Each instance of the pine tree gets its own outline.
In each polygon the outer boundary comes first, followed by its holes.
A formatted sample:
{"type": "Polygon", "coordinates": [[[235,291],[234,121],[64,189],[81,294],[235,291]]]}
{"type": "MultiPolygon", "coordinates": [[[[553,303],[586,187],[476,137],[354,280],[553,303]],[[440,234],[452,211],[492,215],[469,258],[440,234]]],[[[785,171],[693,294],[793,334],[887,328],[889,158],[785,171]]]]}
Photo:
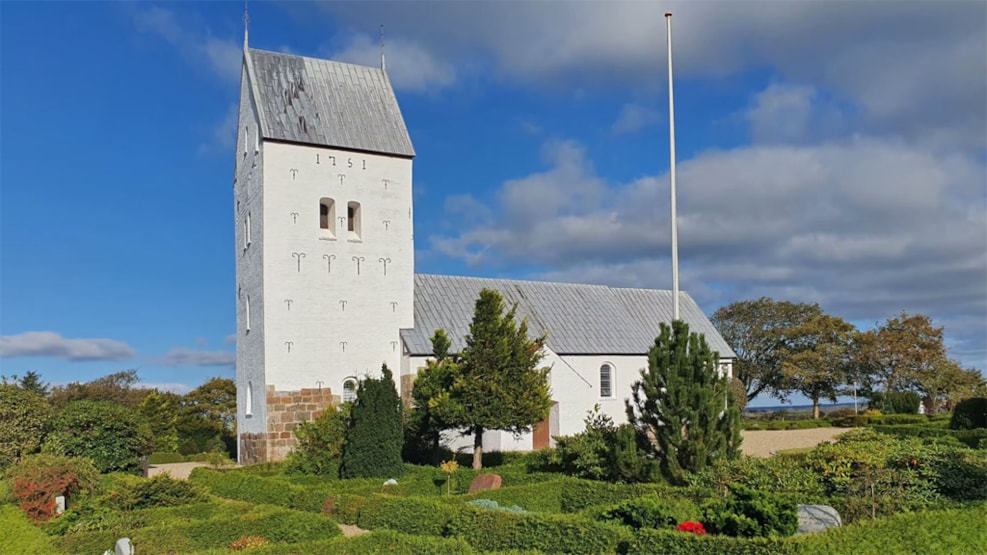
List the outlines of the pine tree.
{"type": "Polygon", "coordinates": [[[534,424],[548,417],[551,401],[547,379],[549,368],[537,368],[542,356],[540,351],[545,339],[544,335],[534,340],[528,339],[527,322],[515,323],[516,306],[505,313],[505,306],[502,296],[496,291],[484,289],[476,302],[474,317],[465,340],[466,346],[457,360],[452,387],[438,394],[429,402],[436,415],[451,428],[457,428],[474,437],[474,469],[482,469],[482,435],[486,430],[502,430],[518,434],[529,431],[534,424]]]}
{"type": "Polygon", "coordinates": [[[346,430],[343,451],[341,474],[343,478],[376,477],[390,478],[399,475],[402,469],[401,451],[403,443],[402,404],[394,383],[392,374],[385,363],[381,369],[382,378],[367,378],[359,382],[356,399],[351,407],[349,423],[346,430]]]}
{"type": "Polygon", "coordinates": [[[733,402],[727,378],[719,373],[718,354],[709,349],[704,336],[690,332],[684,321],[674,321],[671,327],[663,323],[648,356],[649,368],[641,370],[641,379],[632,385],[632,399],[626,402],[628,419],[634,426],[641,443],[650,447],[650,454],[659,459],[662,472],[671,482],[683,483],[686,473],[696,472],[717,460],[737,456],[740,443],[740,414],[733,402]]]}

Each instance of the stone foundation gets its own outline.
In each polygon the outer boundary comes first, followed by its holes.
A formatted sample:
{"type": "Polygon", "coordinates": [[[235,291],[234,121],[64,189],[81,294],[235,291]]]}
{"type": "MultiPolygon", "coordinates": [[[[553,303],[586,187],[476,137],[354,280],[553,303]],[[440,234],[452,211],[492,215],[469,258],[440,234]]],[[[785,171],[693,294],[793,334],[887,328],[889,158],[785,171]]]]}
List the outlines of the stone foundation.
{"type": "Polygon", "coordinates": [[[314,389],[303,389],[295,391],[277,391],[273,385],[267,385],[266,396],[267,432],[254,434],[240,434],[240,464],[250,464],[281,461],[298,442],[293,432],[299,423],[316,419],[326,408],[339,406],[340,397],[333,395],[330,388],[314,389]]]}

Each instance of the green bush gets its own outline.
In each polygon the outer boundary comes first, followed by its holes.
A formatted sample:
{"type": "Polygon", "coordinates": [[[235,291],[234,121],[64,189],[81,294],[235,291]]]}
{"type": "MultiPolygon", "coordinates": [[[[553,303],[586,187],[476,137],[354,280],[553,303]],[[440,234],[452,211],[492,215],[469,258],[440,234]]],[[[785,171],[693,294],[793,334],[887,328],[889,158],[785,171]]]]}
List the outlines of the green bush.
{"type": "Polygon", "coordinates": [[[869,407],[878,409],[884,414],[918,414],[919,408],[921,404],[921,398],[917,393],[910,391],[893,391],[889,392],[874,392],[869,403],[869,407]]]}
{"type": "Polygon", "coordinates": [[[313,512],[320,512],[327,493],[327,488],[308,488],[292,485],[284,481],[259,476],[239,471],[216,471],[200,467],[193,470],[189,479],[192,483],[201,485],[217,496],[256,503],[267,504],[313,512]]]}
{"type": "MultiPolygon", "coordinates": [[[[801,552],[791,538],[770,537],[766,538],[758,537],[753,538],[694,534],[667,530],[641,529],[635,533],[635,537],[625,552],[629,555],[651,555],[660,554],[695,555],[793,555],[801,552]]],[[[851,551],[835,551],[830,553],[856,553],[851,551]]]]}
{"type": "Polygon", "coordinates": [[[365,378],[359,382],[356,399],[351,408],[343,445],[341,475],[346,478],[369,477],[392,478],[400,475],[403,469],[401,455],[404,439],[402,419],[403,408],[390,371],[385,364],[381,370],[382,378],[365,378]]]}
{"type": "Polygon", "coordinates": [[[185,457],[180,453],[153,453],[148,456],[148,463],[153,465],[160,464],[169,464],[185,462],[185,457]]]}
{"type": "Polygon", "coordinates": [[[161,506],[174,506],[190,504],[204,501],[205,497],[201,489],[186,481],[173,479],[169,475],[163,474],[149,479],[136,478],[134,482],[116,491],[113,498],[118,506],[125,510],[130,510],[161,506]]]}
{"type": "Polygon", "coordinates": [[[833,422],[828,419],[819,419],[817,420],[745,420],[743,423],[743,429],[750,431],[765,430],[796,430],[809,429],[833,426],[833,422]]]}
{"type": "Polygon", "coordinates": [[[599,520],[614,522],[637,529],[644,528],[673,528],[682,522],[699,520],[700,514],[698,507],[689,500],[654,496],[646,496],[628,500],[604,510],[599,520]]]}
{"type": "Polygon", "coordinates": [[[322,512],[330,516],[339,522],[346,524],[354,525],[358,522],[360,513],[367,498],[359,495],[330,493],[326,498],[323,505],[322,512]]]}
{"type": "Polygon", "coordinates": [[[417,497],[395,497],[383,495],[374,495],[367,498],[361,508],[357,521],[358,526],[365,529],[385,528],[409,534],[443,536],[450,522],[462,508],[432,499],[417,497]]]}
{"type": "Polygon", "coordinates": [[[826,491],[819,474],[803,462],[804,456],[785,455],[767,458],[743,457],[729,461],[722,461],[690,477],[689,482],[690,495],[697,500],[714,495],[724,495],[731,484],[739,484],[758,490],[794,494],[804,498],[818,498],[825,495],[826,491]]]}
{"type": "Polygon", "coordinates": [[[91,459],[66,457],[54,455],[41,454],[27,456],[7,470],[6,477],[10,482],[12,494],[32,520],[44,521],[54,516],[56,496],[64,496],[69,499],[78,494],[92,491],[96,488],[98,472],[91,459]]]}
{"type": "Polygon", "coordinates": [[[966,430],[982,428],[987,428],[987,398],[983,397],[974,397],[962,401],[955,406],[949,428],[956,430],[966,430]]]}
{"type": "Polygon", "coordinates": [[[561,484],[560,501],[560,510],[565,513],[575,513],[587,508],[602,505],[612,505],[627,499],[652,494],[667,494],[677,489],[664,484],[632,484],[624,485],[573,479],[567,479],[561,484]]]}
{"type": "Polygon", "coordinates": [[[346,403],[339,410],[329,407],[312,421],[300,423],[294,432],[298,442],[293,451],[289,453],[284,466],[284,473],[289,474],[310,474],[338,478],[347,424],[349,420],[349,412],[350,404],[346,403]]]}
{"type": "Polygon", "coordinates": [[[202,452],[202,449],[199,443],[192,439],[186,439],[179,447],[179,453],[185,456],[197,454],[202,452]]]}
{"type": "Polygon", "coordinates": [[[463,539],[478,549],[486,551],[511,550],[538,550],[548,553],[612,553],[630,541],[631,536],[627,529],[619,526],[598,522],[579,515],[551,515],[531,514],[521,515],[499,511],[488,511],[470,508],[458,512],[448,527],[450,534],[463,539]]]}
{"type": "Polygon", "coordinates": [[[729,496],[725,499],[712,501],[703,507],[703,522],[708,532],[738,537],[782,537],[794,535],[798,528],[797,503],[789,497],[752,489],[744,486],[735,485],[731,487],[729,496]]]}
{"type": "Polygon", "coordinates": [[[30,522],[24,512],[12,505],[0,505],[0,539],[0,551],[6,555],[32,555],[56,552],[51,543],[52,541],[41,529],[30,522]]]}
{"type": "Polygon", "coordinates": [[[516,514],[527,514],[530,512],[517,505],[506,506],[502,506],[496,501],[483,498],[478,498],[466,503],[466,505],[480,509],[489,510],[495,510],[508,512],[516,514]]]}
{"type": "MultiPolygon", "coordinates": [[[[461,539],[410,535],[388,530],[377,530],[372,533],[349,538],[336,538],[328,540],[320,540],[290,544],[274,544],[249,550],[249,555],[309,555],[319,553],[329,553],[337,555],[478,555],[478,551],[461,539]]],[[[228,550],[216,551],[215,555],[228,555],[228,550]]],[[[213,555],[212,551],[196,555],[213,555]]]]}
{"type": "Polygon", "coordinates": [[[819,534],[798,537],[799,552],[808,555],[831,555],[837,553],[852,553],[856,555],[911,555],[924,552],[950,554],[968,554],[982,552],[987,542],[987,526],[982,525],[987,521],[987,506],[980,504],[964,509],[940,510],[900,514],[889,517],[857,522],[819,534]]]}
{"type": "Polygon", "coordinates": [[[152,447],[150,431],[136,410],[107,401],[74,401],[68,405],[54,421],[52,432],[46,440],[42,450],[48,453],[73,457],[85,456],[93,459],[100,472],[125,471],[135,472],[139,470],[139,457],[150,453],[152,447]]]}
{"type": "Polygon", "coordinates": [[[14,385],[0,383],[0,469],[12,464],[24,456],[37,451],[51,423],[52,410],[45,398],[35,392],[22,389],[14,385]]]}
{"type": "Polygon", "coordinates": [[[658,475],[658,465],[645,457],[644,453],[638,446],[634,428],[629,424],[617,426],[610,416],[599,412],[598,404],[585,417],[585,430],[572,436],[556,437],[557,445],[554,450],[545,450],[537,456],[527,459],[529,466],[538,465],[537,469],[554,472],[561,472],[574,477],[615,482],[652,482],[658,475]]]}

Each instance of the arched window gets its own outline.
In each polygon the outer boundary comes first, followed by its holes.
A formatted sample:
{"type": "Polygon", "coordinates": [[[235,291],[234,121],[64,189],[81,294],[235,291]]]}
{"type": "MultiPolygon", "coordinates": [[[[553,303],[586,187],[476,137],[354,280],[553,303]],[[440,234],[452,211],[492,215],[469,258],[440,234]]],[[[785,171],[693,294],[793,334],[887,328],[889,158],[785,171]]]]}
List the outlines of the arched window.
{"type": "Polygon", "coordinates": [[[600,368],[600,397],[605,398],[609,398],[613,397],[613,367],[608,363],[604,363],[600,368]]]}
{"type": "Polygon", "coordinates": [[[327,231],[330,235],[335,235],[335,204],[333,199],[329,198],[322,198],[320,201],[320,229],[327,231]]]}
{"type": "Polygon", "coordinates": [[[357,380],[353,377],[348,377],[343,382],[343,387],[342,402],[352,402],[356,400],[357,394],[357,380]]]}
{"type": "Polygon", "coordinates": [[[347,206],[347,228],[350,238],[359,239],[361,235],[361,215],[360,204],[354,201],[350,201],[347,206]]]}
{"type": "Polygon", "coordinates": [[[252,416],[252,401],[253,403],[252,394],[252,381],[248,381],[248,382],[245,394],[245,416],[252,416]]]}

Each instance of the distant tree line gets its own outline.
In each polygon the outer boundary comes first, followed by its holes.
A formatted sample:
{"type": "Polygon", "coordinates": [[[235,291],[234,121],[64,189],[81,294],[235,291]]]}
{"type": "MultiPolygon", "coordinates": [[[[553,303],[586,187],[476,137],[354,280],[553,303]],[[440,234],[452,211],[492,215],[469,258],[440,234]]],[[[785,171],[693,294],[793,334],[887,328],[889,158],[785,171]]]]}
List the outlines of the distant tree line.
{"type": "Polygon", "coordinates": [[[959,362],[949,358],[941,327],[936,327],[927,315],[902,313],[879,324],[872,330],[862,331],[839,317],[826,314],[818,304],[795,303],[764,298],[736,302],[718,309],[712,316],[713,323],[738,356],[733,373],[742,385],[749,400],[764,393],[785,401],[794,393],[800,393],[812,400],[814,416],[818,418],[820,400],[835,401],[854,392],[873,401],[884,400],[897,393],[912,392],[919,396],[927,414],[948,410],[965,398],[984,395],[987,385],[981,372],[975,368],[964,369],[959,362]]]}

